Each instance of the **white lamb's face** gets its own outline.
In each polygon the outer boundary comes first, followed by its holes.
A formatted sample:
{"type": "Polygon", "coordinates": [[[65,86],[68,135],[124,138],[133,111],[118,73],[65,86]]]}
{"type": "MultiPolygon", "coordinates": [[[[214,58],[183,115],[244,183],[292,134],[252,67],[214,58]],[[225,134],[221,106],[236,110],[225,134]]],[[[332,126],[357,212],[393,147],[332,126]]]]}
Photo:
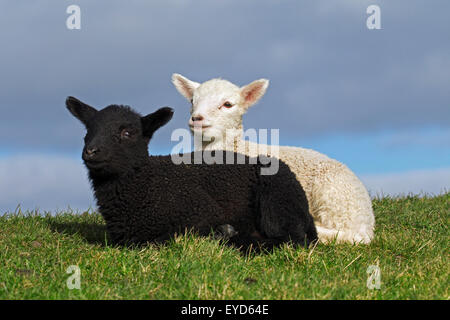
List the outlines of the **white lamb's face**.
{"type": "Polygon", "coordinates": [[[197,132],[201,132],[204,140],[209,141],[213,139],[216,141],[223,139],[227,129],[233,129],[240,128],[242,123],[242,117],[246,110],[241,104],[241,100],[240,88],[230,82],[223,80],[213,79],[202,84],[195,90],[192,99],[192,106],[190,112],[191,116],[188,122],[190,128],[193,133],[197,132]]]}
{"type": "Polygon", "coordinates": [[[268,86],[268,80],[262,79],[253,82],[241,88],[228,81],[220,79],[214,79],[207,81],[202,84],[192,81],[178,74],[173,74],[172,80],[177,90],[192,103],[191,114],[188,123],[193,134],[197,133],[201,133],[204,141],[219,141],[224,139],[228,130],[242,130],[242,117],[251,105],[255,104],[264,94],[268,86]]]}

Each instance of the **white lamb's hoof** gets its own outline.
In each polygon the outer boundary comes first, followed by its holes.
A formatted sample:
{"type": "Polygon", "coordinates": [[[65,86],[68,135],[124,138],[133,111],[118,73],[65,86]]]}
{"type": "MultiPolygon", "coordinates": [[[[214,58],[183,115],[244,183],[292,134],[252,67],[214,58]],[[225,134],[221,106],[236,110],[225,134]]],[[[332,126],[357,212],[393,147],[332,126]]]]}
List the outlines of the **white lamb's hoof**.
{"type": "Polygon", "coordinates": [[[352,233],[336,230],[325,228],[320,226],[316,226],[319,238],[319,241],[326,244],[331,243],[339,243],[362,244],[369,244],[372,240],[370,236],[364,233],[363,235],[356,233],[352,233]]]}

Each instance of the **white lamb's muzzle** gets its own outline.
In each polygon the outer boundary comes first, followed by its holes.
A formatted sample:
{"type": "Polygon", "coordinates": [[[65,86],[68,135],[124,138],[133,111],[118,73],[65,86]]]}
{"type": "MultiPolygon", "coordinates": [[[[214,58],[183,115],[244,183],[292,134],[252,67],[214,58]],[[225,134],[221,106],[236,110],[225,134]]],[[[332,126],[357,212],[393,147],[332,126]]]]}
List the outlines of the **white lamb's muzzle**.
{"type": "Polygon", "coordinates": [[[204,127],[206,126],[193,126],[189,125],[192,134],[195,135],[201,135],[204,142],[215,142],[222,139],[222,131],[219,129],[211,125],[204,127]]]}
{"type": "Polygon", "coordinates": [[[196,121],[196,122],[189,121],[189,124],[188,124],[192,131],[193,130],[204,130],[210,128],[211,126],[210,124],[203,122],[196,121]]]}

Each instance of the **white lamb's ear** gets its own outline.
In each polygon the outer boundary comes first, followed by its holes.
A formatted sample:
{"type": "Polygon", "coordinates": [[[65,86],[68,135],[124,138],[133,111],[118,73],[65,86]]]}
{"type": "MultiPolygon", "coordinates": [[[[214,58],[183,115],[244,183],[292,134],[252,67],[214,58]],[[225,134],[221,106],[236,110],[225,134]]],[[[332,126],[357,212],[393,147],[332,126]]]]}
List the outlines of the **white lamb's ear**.
{"type": "Polygon", "coordinates": [[[188,79],[179,74],[173,74],[172,77],[172,81],[174,85],[180,94],[190,101],[192,101],[193,96],[195,89],[199,87],[200,83],[195,82],[188,79]]]}
{"type": "Polygon", "coordinates": [[[265,79],[259,79],[247,85],[242,87],[241,90],[242,103],[245,108],[247,108],[256,103],[265,93],[269,85],[269,80],[265,79]]]}

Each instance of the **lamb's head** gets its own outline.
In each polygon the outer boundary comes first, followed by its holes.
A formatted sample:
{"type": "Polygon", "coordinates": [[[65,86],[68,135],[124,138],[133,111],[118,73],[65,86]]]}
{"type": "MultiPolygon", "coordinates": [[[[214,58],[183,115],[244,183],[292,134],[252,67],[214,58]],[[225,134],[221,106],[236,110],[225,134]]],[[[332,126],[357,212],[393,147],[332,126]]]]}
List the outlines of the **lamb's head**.
{"type": "Polygon", "coordinates": [[[106,176],[119,174],[141,166],[148,157],[148,144],[154,132],[159,128],[167,123],[173,117],[173,109],[166,107],[162,108],[153,113],[143,117],[127,106],[111,105],[101,110],[97,110],[73,97],[68,97],[66,101],[66,106],[71,113],[85,125],[87,133],[84,139],[85,143],[82,154],[84,162],[89,171],[91,178],[98,176],[106,176]]]}
{"type": "Polygon", "coordinates": [[[213,141],[216,143],[220,140],[224,139],[226,133],[235,132],[239,134],[242,132],[242,117],[247,112],[248,108],[257,102],[264,94],[269,84],[269,80],[263,79],[257,80],[243,87],[239,87],[228,81],[221,79],[212,79],[201,84],[190,80],[178,74],[173,74],[172,81],[176,88],[192,105],[190,113],[189,126],[192,132],[201,132],[203,136],[203,141],[213,141]]]}

